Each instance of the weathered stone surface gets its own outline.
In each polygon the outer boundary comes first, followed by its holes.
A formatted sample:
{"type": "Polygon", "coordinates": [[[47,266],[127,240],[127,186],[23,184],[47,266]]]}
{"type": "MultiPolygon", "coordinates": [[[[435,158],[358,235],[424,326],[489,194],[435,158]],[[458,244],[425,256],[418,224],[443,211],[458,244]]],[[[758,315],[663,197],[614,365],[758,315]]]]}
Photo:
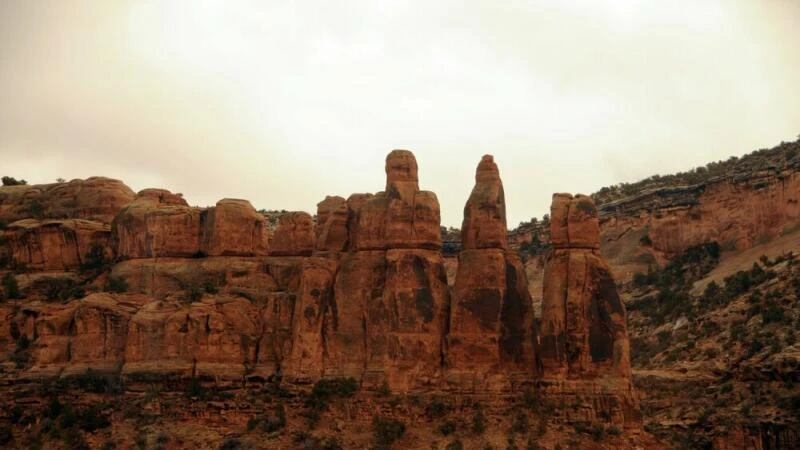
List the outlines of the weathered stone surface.
{"type": "Polygon", "coordinates": [[[247,300],[218,297],[184,305],[174,302],[156,301],[146,304],[130,319],[126,346],[123,374],[128,376],[155,375],[167,375],[207,377],[221,381],[241,380],[244,375],[246,365],[256,366],[257,344],[261,334],[261,322],[258,312],[247,300]]]}
{"type": "Polygon", "coordinates": [[[353,377],[360,380],[364,372],[366,361],[366,350],[367,304],[382,297],[386,274],[386,251],[360,251],[345,255],[342,259],[336,277],[334,299],[330,327],[326,328],[327,354],[324,375],[335,377],[353,377]]]}
{"type": "Polygon", "coordinates": [[[482,157],[476,172],[476,184],[464,209],[462,236],[464,250],[459,254],[457,271],[453,288],[447,347],[448,383],[458,389],[469,391],[509,391],[523,381],[532,379],[536,371],[532,305],[525,270],[518,256],[507,251],[505,208],[502,184],[497,167],[490,155],[482,157]]]}
{"type": "Polygon", "coordinates": [[[302,265],[300,284],[292,326],[292,343],[290,356],[283,366],[285,375],[291,380],[300,380],[311,381],[321,378],[325,372],[326,338],[332,332],[338,330],[338,320],[334,294],[334,281],[337,274],[338,262],[324,258],[313,257],[305,260],[302,265]]]}
{"type": "Polygon", "coordinates": [[[238,199],[224,199],[217,202],[216,206],[205,211],[201,217],[202,225],[202,253],[211,256],[255,256],[267,254],[269,237],[266,219],[253,208],[249,201],[238,199]]]}
{"type": "Polygon", "coordinates": [[[120,211],[112,223],[112,234],[118,257],[124,259],[134,258],[175,257],[191,257],[199,255],[201,247],[200,209],[189,207],[183,198],[162,189],[147,189],[138,193],[136,199],[120,211]]]}
{"type": "Polygon", "coordinates": [[[109,225],[98,222],[79,219],[55,220],[46,220],[26,219],[11,223],[5,231],[0,231],[0,256],[4,256],[9,263],[13,262],[18,265],[22,265],[34,270],[75,270],[87,261],[89,253],[95,250],[99,251],[99,255],[110,259],[112,255],[110,244],[111,229],[109,225]]]}
{"type": "Polygon", "coordinates": [[[338,196],[334,197],[329,196],[317,205],[316,248],[317,251],[325,251],[340,252],[346,249],[348,241],[348,217],[349,215],[347,201],[343,198],[338,196]]]}
{"type": "Polygon", "coordinates": [[[235,257],[209,257],[192,259],[175,258],[141,259],[123,261],[114,265],[111,276],[124,279],[128,283],[130,292],[138,292],[160,299],[171,297],[182,299],[187,297],[189,291],[195,290],[199,293],[205,293],[209,290],[250,299],[256,302],[266,302],[272,293],[281,292],[296,292],[301,275],[302,257],[265,257],[257,258],[235,257]]]}
{"type": "Polygon", "coordinates": [[[366,338],[367,356],[364,383],[378,388],[385,382],[394,390],[405,392],[415,389],[434,386],[440,378],[442,343],[447,319],[446,314],[449,299],[446,275],[441,255],[437,251],[396,249],[387,251],[385,258],[385,272],[378,268],[373,269],[372,276],[373,286],[372,293],[379,293],[383,287],[382,295],[371,294],[366,300],[366,338]]]}
{"type": "Polygon", "coordinates": [[[484,155],[478,166],[475,177],[476,183],[464,208],[464,218],[462,226],[462,248],[466,250],[481,248],[507,248],[507,232],[504,191],[498,168],[492,155],[484,155]]]}
{"type": "Polygon", "coordinates": [[[587,197],[578,196],[570,200],[566,195],[555,195],[551,211],[553,240],[556,247],[548,258],[544,276],[544,288],[539,356],[542,362],[546,378],[565,378],[574,379],[607,376],[630,378],[629,344],[625,308],[618,294],[610,269],[592,244],[597,241],[599,235],[596,210],[587,197]],[[564,225],[565,217],[567,231],[565,240],[564,225]]]}
{"type": "Polygon", "coordinates": [[[132,190],[121,181],[103,177],[92,177],[85,180],[76,179],[69,182],[37,185],[0,186],[0,220],[9,223],[27,218],[44,219],[80,219],[91,220],[107,224],[110,223],[120,209],[133,200],[135,196],[132,190]]]}
{"type": "Polygon", "coordinates": [[[555,248],[582,248],[599,249],[599,223],[597,210],[590,197],[579,194],[575,196],[568,194],[554,194],[551,209],[551,239],[555,248]]]}
{"type": "Polygon", "coordinates": [[[351,230],[352,242],[351,248],[357,250],[382,250],[394,248],[415,248],[437,250],[441,248],[440,211],[438,200],[433,192],[419,190],[417,176],[417,164],[413,154],[406,150],[394,150],[386,157],[386,169],[387,179],[386,190],[369,197],[360,195],[348,201],[351,217],[356,223],[351,230]]]}
{"type": "Polygon", "coordinates": [[[315,236],[313,219],[308,213],[302,212],[290,212],[281,217],[277,228],[271,241],[269,254],[276,256],[310,256],[314,250],[315,246],[315,236]]]}

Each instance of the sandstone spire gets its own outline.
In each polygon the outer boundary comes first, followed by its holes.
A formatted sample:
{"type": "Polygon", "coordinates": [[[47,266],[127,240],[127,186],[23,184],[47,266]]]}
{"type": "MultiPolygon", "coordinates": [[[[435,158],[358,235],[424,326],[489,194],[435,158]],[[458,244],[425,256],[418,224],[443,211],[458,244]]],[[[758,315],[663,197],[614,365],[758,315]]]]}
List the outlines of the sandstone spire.
{"type": "Polygon", "coordinates": [[[464,217],[462,227],[462,249],[495,248],[507,249],[507,230],[504,191],[497,166],[492,155],[484,155],[481,160],[476,170],[475,185],[464,209],[464,217]]]}
{"type": "Polygon", "coordinates": [[[545,271],[540,344],[540,356],[544,369],[545,378],[574,379],[603,375],[630,378],[629,346],[625,308],[619,297],[610,269],[599,253],[599,231],[597,211],[591,198],[582,195],[554,194],[551,210],[551,230],[554,249],[548,259],[545,271]]]}
{"type": "Polygon", "coordinates": [[[476,173],[476,183],[464,209],[465,214],[462,231],[463,249],[460,255],[451,304],[449,333],[447,339],[448,383],[457,388],[469,391],[498,391],[509,390],[520,381],[532,379],[535,370],[533,336],[532,305],[524,269],[518,255],[507,250],[505,206],[502,184],[497,167],[491,155],[485,155],[479,164],[476,173]]]}

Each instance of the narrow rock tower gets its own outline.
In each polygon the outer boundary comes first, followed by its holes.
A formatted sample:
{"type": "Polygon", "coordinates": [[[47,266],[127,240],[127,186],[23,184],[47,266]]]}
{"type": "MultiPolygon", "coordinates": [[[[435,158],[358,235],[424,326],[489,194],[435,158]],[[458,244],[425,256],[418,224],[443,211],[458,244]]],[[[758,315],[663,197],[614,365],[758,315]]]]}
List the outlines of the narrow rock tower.
{"type": "Polygon", "coordinates": [[[531,380],[535,372],[532,305],[523,264],[518,255],[508,250],[504,192],[498,169],[491,155],[484,155],[476,171],[476,184],[465,206],[462,228],[462,245],[451,304],[449,333],[447,337],[447,384],[457,389],[468,392],[493,391],[509,391],[526,380],[531,380]]]}
{"type": "Polygon", "coordinates": [[[609,267],[600,254],[599,245],[599,224],[597,211],[590,197],[582,195],[554,194],[551,209],[551,232],[554,249],[548,258],[544,276],[544,288],[539,355],[544,369],[544,377],[548,379],[583,379],[609,377],[631,378],[625,306],[619,296],[609,267]]]}

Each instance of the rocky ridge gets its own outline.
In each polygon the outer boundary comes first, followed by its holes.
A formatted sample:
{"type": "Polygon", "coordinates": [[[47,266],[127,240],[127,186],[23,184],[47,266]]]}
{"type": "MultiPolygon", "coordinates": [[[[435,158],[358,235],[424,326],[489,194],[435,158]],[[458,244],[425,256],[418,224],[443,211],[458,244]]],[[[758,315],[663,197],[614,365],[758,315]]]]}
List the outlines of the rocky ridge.
{"type": "MultiPolygon", "coordinates": [[[[451,290],[443,255],[437,195],[419,189],[416,160],[410,151],[395,150],[386,157],[386,189],[377,193],[325,198],[318,206],[316,221],[306,212],[283,213],[275,230],[246,200],[224,199],[211,208],[190,207],[180,195],[149,188],[129,197],[115,215],[76,219],[85,212],[66,212],[67,219],[17,219],[19,195],[4,195],[0,218],[12,221],[2,233],[1,251],[7,271],[4,294],[9,299],[1,305],[0,352],[14,362],[7,376],[35,384],[49,379],[70,380],[92,372],[124,383],[126,391],[200,383],[213,389],[247,389],[278,385],[301,391],[327,380],[354,380],[362,391],[433,395],[449,392],[482,397],[493,409],[523,394],[535,404],[570,400],[581,414],[569,413],[563,408],[540,419],[564,425],[598,423],[638,430],[641,422],[629,372],[607,371],[598,385],[597,371],[587,366],[574,372],[581,382],[542,370],[527,279],[519,255],[508,249],[502,182],[492,156],[484,156],[476,170],[476,184],[465,207],[461,261],[451,290]]],[[[79,194],[93,199],[119,187],[120,182],[94,180],[79,194]]],[[[595,303],[613,301],[613,293],[575,299],[587,311],[596,309],[595,303]]],[[[576,340],[549,352],[565,360],[576,340]]],[[[588,334],[588,322],[577,325],[590,342],[607,338],[588,334]]],[[[615,366],[626,367],[627,354],[614,353],[615,366]]],[[[566,272],[554,273],[548,282],[563,283],[566,272]]],[[[614,334],[614,346],[620,347],[625,336],[614,334]]],[[[60,191],[33,185],[31,192],[60,191]]]]}

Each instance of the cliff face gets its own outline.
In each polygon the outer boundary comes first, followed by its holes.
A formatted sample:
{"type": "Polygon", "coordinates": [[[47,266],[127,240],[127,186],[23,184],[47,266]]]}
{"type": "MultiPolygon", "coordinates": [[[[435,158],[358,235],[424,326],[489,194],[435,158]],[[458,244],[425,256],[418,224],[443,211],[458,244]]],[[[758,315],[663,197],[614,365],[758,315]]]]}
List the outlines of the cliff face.
{"type": "Polygon", "coordinates": [[[635,272],[647,272],[648,266],[660,265],[692,246],[708,241],[717,241],[724,251],[744,250],[797,230],[800,209],[797,204],[800,197],[800,167],[788,167],[781,170],[775,169],[714,179],[694,186],[659,189],[600,206],[601,246],[620,279],[629,280],[635,272]]]}
{"type": "MultiPolygon", "coordinates": [[[[565,290],[546,307],[554,318],[544,336],[536,331],[526,272],[517,253],[507,247],[504,190],[492,156],[484,156],[476,169],[475,185],[464,209],[463,246],[451,290],[443,254],[437,195],[419,188],[416,159],[410,151],[395,150],[386,157],[386,188],[379,193],[327,198],[318,204],[316,220],[302,211],[283,214],[272,232],[265,217],[244,200],[224,199],[211,208],[190,207],[179,194],[149,188],[134,195],[117,180],[92,181],[79,195],[119,200],[116,215],[83,208],[81,199],[62,219],[17,219],[26,194],[2,188],[0,219],[9,222],[0,242],[5,303],[0,304],[0,353],[13,362],[4,373],[5,380],[68,380],[91,372],[123,383],[127,393],[151,389],[154,382],[166,390],[196,382],[219,389],[285,388],[303,391],[306,386],[326,380],[352,379],[366,393],[387,392],[428,396],[452,393],[481,398],[490,414],[505,418],[507,403],[525,400],[529,409],[570,399],[582,412],[538,410],[542,437],[549,421],[562,424],[591,423],[637,430],[640,426],[636,396],[630,384],[625,319],[611,277],[596,248],[582,248],[578,236],[596,242],[590,231],[573,233],[567,252],[588,252],[580,267],[552,265],[544,285],[563,286],[571,273],[590,271],[584,290],[565,290]],[[547,347],[546,356],[555,361],[581,360],[566,376],[541,359],[537,347],[558,334],[559,344],[547,347]]],[[[47,193],[63,195],[64,187],[32,186],[24,192],[47,193]]],[[[589,220],[569,219],[574,230],[596,227],[596,215],[589,220]]],[[[416,404],[400,412],[392,402],[393,415],[407,421],[416,404]]],[[[46,196],[38,197],[43,205],[59,204],[46,196]]],[[[577,208],[595,210],[590,200],[577,208]]],[[[75,180],[66,187],[84,185],[75,180]]]]}

